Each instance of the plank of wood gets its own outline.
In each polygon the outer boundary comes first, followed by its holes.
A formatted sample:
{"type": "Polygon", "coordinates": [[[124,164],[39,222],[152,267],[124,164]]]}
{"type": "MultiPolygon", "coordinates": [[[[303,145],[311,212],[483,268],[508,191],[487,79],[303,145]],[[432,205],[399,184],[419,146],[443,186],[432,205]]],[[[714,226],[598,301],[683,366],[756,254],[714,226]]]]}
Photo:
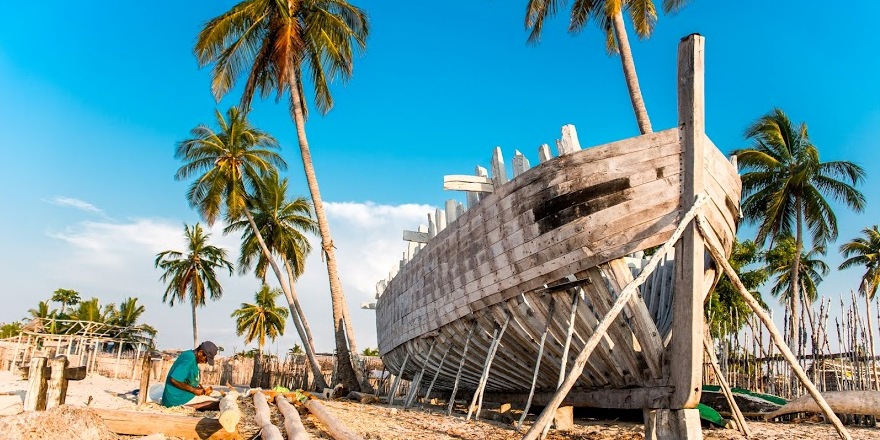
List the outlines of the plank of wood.
{"type": "Polygon", "coordinates": [[[218,420],[209,418],[193,417],[143,412],[113,410],[92,408],[101,417],[110,430],[117,434],[126,435],[138,435],[143,436],[155,434],[163,434],[170,437],[177,437],[185,439],[220,440],[242,438],[236,433],[226,432],[218,420]]]}
{"type": "Polygon", "coordinates": [[[429,234],[427,232],[423,232],[404,230],[402,234],[402,237],[404,241],[414,242],[419,243],[428,243],[430,240],[429,234]]]}
{"type": "Polygon", "coordinates": [[[481,176],[457,175],[448,175],[444,177],[443,190],[455,190],[475,192],[486,193],[491,193],[495,190],[491,180],[487,177],[481,176]]]}
{"type": "Polygon", "coordinates": [[[28,387],[24,403],[24,407],[25,411],[41,411],[46,409],[46,399],[49,371],[46,367],[47,363],[47,358],[43,357],[32,357],[30,363],[28,378],[28,387]]]}

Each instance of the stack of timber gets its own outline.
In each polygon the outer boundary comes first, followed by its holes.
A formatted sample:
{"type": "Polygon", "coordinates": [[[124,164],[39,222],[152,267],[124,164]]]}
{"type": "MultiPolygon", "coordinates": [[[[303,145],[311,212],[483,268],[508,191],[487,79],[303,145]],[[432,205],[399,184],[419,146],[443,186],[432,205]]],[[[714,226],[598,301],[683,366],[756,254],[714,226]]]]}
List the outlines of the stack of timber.
{"type": "MultiPolygon", "coordinates": [[[[498,148],[492,158],[492,175],[479,166],[476,176],[446,176],[445,188],[468,191],[468,209],[453,201],[429,218],[429,227],[403,233],[411,243],[399,267],[377,285],[376,311],[379,351],[390,372],[414,382],[422,390],[444,391],[471,390],[493,396],[497,401],[547,403],[603,317],[642,264],[641,251],[666,243],[700,194],[707,199],[699,209],[710,224],[709,237],[729,255],[738,225],[741,184],[736,168],[702,131],[702,95],[691,116],[681,114],[682,126],[581,150],[574,127],[564,125],[554,158],[545,144],[538,150],[542,162],[532,169],[518,152],[514,160],[514,177],[509,180],[498,148]],[[688,163],[698,164],[686,173],[688,163]]],[[[672,399],[676,384],[676,362],[672,339],[673,328],[690,333],[697,318],[702,329],[701,301],[717,281],[715,266],[699,261],[690,314],[686,319],[673,319],[676,262],[699,259],[686,256],[678,243],[675,254],[662,260],[601,340],[563,404],[617,408],[694,408],[693,385],[682,391],[689,398],[672,399]]],[[[703,351],[699,332],[687,350],[703,351]]],[[[693,88],[702,94],[702,82],[693,88]]]]}

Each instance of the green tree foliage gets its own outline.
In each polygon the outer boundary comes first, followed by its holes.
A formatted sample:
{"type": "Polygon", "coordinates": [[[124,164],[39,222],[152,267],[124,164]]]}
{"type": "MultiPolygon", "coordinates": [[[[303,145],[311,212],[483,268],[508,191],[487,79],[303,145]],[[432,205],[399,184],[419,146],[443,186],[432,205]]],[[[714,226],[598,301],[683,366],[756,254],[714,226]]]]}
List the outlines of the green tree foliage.
{"type": "Polygon", "coordinates": [[[51,301],[61,303],[61,310],[59,315],[64,315],[66,311],[67,307],[71,307],[77,305],[81,300],[80,295],[76,290],[59,288],[52,293],[51,301]]]}
{"type": "MultiPolygon", "coordinates": [[[[767,251],[765,258],[769,275],[777,280],[771,289],[771,294],[775,297],[779,297],[783,303],[790,301],[792,267],[795,261],[796,243],[794,238],[790,236],[784,236],[776,241],[773,248],[767,251]]],[[[816,246],[806,252],[802,252],[799,257],[800,261],[798,275],[801,291],[812,304],[818,297],[818,285],[829,272],[829,268],[826,263],[818,258],[825,255],[825,248],[821,246],[816,246]]]]}
{"type": "MultiPolygon", "coordinates": [[[[748,318],[752,313],[750,308],[744,301],[736,288],[725,274],[721,276],[705,305],[704,311],[710,326],[710,332],[713,338],[718,338],[727,334],[736,332],[744,326],[748,318]]],[[[767,269],[762,265],[763,257],[756,243],[750,239],[743,242],[735,241],[729,262],[744,285],[757,300],[766,308],[757,289],[768,279],[767,269]]]]}
{"type": "Polygon", "coordinates": [[[880,285],[880,231],[876,225],[870,228],[866,228],[862,230],[862,236],[854,238],[848,242],[841,245],[839,251],[846,259],[839,267],[839,271],[853,267],[864,267],[865,271],[861,279],[859,290],[869,301],[873,299],[880,285]]]}
{"type": "MultiPolygon", "coordinates": [[[[842,203],[857,212],[862,212],[866,198],[854,187],[864,179],[864,171],[856,164],[845,161],[821,162],[818,149],[809,138],[806,123],[796,126],[781,109],[774,109],[750,125],[745,132],[745,137],[753,143],[750,147],[734,151],[742,171],[743,196],[742,209],[747,222],[758,225],[756,242],[762,245],[770,238],[770,242],[794,235],[796,245],[789,284],[792,292],[800,292],[800,257],[804,248],[804,226],[808,231],[814,248],[823,247],[837,238],[837,219],[828,199],[842,203]]],[[[800,327],[799,322],[800,307],[798,294],[790,294],[788,307],[791,312],[793,332],[789,340],[790,348],[799,354],[800,327]]]]}
{"type": "Polygon", "coordinates": [[[378,349],[367,347],[363,350],[362,355],[365,356],[379,356],[379,352],[378,349]]]}
{"type": "MultiPolygon", "coordinates": [[[[354,52],[364,49],[369,30],[367,16],[364,11],[342,0],[309,0],[293,2],[273,2],[261,0],[245,0],[208,22],[199,34],[194,50],[201,66],[212,64],[212,91],[218,100],[230,91],[239,77],[246,76],[240,106],[247,111],[255,93],[260,92],[264,98],[273,94],[278,98],[290,95],[289,112],[296,125],[298,142],[306,180],[310,191],[321,236],[321,246],[327,266],[337,353],[340,359],[350,359],[357,351],[352,324],[348,316],[343,289],[338,274],[335,253],[305,130],[306,110],[304,91],[304,75],[309,75],[314,91],[316,107],[325,114],[334,104],[328,86],[335,78],[346,79],[352,75],[354,52]]],[[[351,362],[339,362],[339,379],[351,390],[360,391],[355,369],[351,362]]]]}
{"type": "Polygon", "coordinates": [[[5,323],[0,323],[0,339],[3,339],[18,336],[22,330],[22,326],[21,322],[17,322],[5,323]]]}
{"type": "Polygon", "coordinates": [[[101,323],[112,324],[110,321],[116,313],[116,306],[112,303],[102,307],[100,301],[96,296],[88,300],[79,302],[76,309],[71,312],[71,318],[75,320],[86,321],[101,323]]]}
{"type": "Polygon", "coordinates": [[[171,307],[176,302],[188,301],[191,306],[193,327],[194,347],[198,345],[198,338],[196,308],[204,305],[208,296],[213,300],[219,300],[222,296],[222,287],[217,278],[217,270],[227,269],[230,275],[233,273],[233,265],[226,258],[226,251],[213,245],[209,244],[210,234],[205,233],[200,224],[196,223],[193,227],[185,225],[184,237],[188,249],[184,252],[169,250],[159,253],[155,260],[154,266],[163,270],[161,280],[167,283],[167,287],[163,296],[163,302],[168,302],[171,307]]]}
{"type": "Polygon", "coordinates": [[[240,307],[233,312],[231,316],[236,319],[236,330],[238,337],[243,335],[246,344],[256,340],[261,354],[267,337],[273,340],[284,333],[285,321],[288,315],[288,310],[283,307],[276,306],[275,300],[282,292],[277,289],[272,289],[264,284],[254,297],[255,303],[242,303],[240,307]]]}

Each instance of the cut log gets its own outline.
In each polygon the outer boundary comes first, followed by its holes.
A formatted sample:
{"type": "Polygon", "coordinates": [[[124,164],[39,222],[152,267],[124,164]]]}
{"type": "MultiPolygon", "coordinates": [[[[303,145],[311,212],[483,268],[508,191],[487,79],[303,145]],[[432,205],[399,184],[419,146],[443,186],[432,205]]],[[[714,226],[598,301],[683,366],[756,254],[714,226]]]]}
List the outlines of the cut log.
{"type": "MultiPolygon", "coordinates": [[[[856,414],[880,416],[880,391],[854,391],[832,391],[820,393],[835,414],[856,414]]],[[[821,413],[822,411],[811,395],[805,394],[789,402],[777,410],[765,416],[768,421],[782,415],[799,412],[812,412],[821,413]]]]}
{"type": "Polygon", "coordinates": [[[336,440],[363,440],[361,436],[352,431],[338,420],[325,406],[315,399],[308,399],[304,405],[327,429],[331,436],[336,440]]]}
{"type": "Polygon", "coordinates": [[[253,395],[253,399],[255,410],[255,420],[261,431],[261,438],[264,440],[283,440],[283,437],[278,427],[272,424],[270,415],[271,411],[268,405],[265,395],[262,392],[258,391],[253,395]]]}
{"type": "Polygon", "coordinates": [[[151,354],[150,350],[146,350],[144,356],[141,368],[140,387],[137,402],[139,407],[143,405],[147,402],[151,369],[151,354]]]}
{"type": "Polygon", "coordinates": [[[144,436],[154,434],[163,434],[170,437],[177,437],[186,439],[221,440],[241,438],[237,433],[229,433],[225,431],[219,421],[215,419],[150,413],[101,409],[93,409],[102,418],[110,430],[117,434],[128,435],[137,435],[144,436]]]}
{"type": "Polygon", "coordinates": [[[24,409],[27,411],[41,411],[46,409],[47,382],[50,371],[46,368],[47,362],[47,358],[43,357],[35,357],[31,359],[28,377],[28,388],[24,402],[24,409]]]}
{"type": "Polygon", "coordinates": [[[378,403],[379,401],[378,397],[373,394],[361,393],[363,392],[352,391],[345,397],[346,399],[356,401],[363,404],[369,404],[378,403]]]}
{"type": "Polygon", "coordinates": [[[307,440],[311,438],[305,429],[302,422],[298,411],[287,399],[282,396],[276,396],[275,401],[277,407],[284,417],[284,426],[288,440],[307,440]]]}
{"type": "Polygon", "coordinates": [[[219,402],[220,412],[218,419],[220,423],[227,432],[236,432],[238,424],[241,418],[241,412],[237,400],[240,395],[235,389],[231,389],[219,402]]]}

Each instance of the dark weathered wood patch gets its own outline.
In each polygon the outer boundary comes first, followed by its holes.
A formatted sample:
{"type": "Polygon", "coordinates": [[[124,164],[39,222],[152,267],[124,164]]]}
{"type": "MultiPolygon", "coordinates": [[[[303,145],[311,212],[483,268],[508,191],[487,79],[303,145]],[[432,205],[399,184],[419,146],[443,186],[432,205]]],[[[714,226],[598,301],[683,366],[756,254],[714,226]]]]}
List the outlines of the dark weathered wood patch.
{"type": "Polygon", "coordinates": [[[539,204],[533,211],[537,223],[541,234],[551,231],[576,219],[601,210],[619,203],[625,199],[624,190],[630,188],[629,178],[618,178],[554,197],[547,201],[539,204]]]}

